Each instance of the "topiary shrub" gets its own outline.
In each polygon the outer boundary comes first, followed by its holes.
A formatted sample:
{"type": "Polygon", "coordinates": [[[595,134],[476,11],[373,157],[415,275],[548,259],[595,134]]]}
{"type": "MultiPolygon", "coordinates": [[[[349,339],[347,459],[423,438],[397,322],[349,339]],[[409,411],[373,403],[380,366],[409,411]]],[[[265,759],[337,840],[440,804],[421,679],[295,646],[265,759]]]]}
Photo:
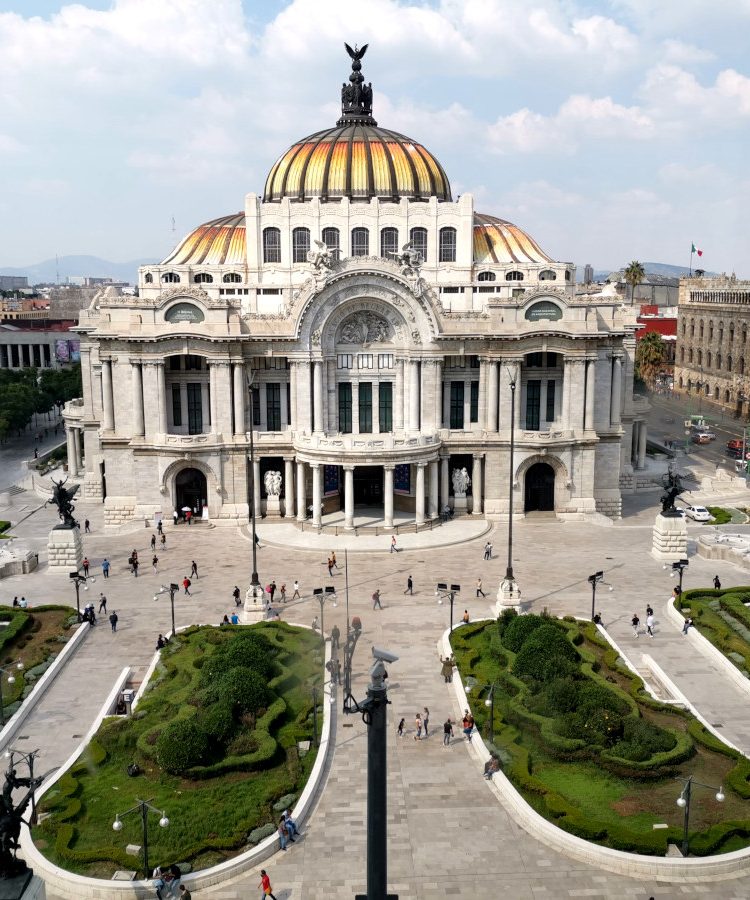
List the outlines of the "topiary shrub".
{"type": "Polygon", "coordinates": [[[673,734],[640,718],[629,717],[624,721],[622,739],[612,746],[612,754],[636,762],[643,762],[658,753],[668,752],[676,746],[677,740],[673,734]]]}
{"type": "Polygon", "coordinates": [[[577,662],[579,658],[575,649],[562,631],[554,625],[541,620],[524,641],[515,659],[512,672],[519,677],[528,677],[540,682],[551,681],[561,676],[573,676],[578,670],[577,662]]]}
{"type": "Polygon", "coordinates": [[[203,713],[198,717],[198,724],[201,730],[213,741],[223,744],[228,740],[236,726],[231,704],[225,702],[213,704],[203,713]]]}
{"type": "Polygon", "coordinates": [[[542,617],[534,614],[529,614],[522,616],[516,616],[510,620],[502,635],[502,642],[505,647],[513,652],[518,652],[531,633],[543,625],[549,622],[542,617]]]}
{"type": "Polygon", "coordinates": [[[518,618],[518,614],[516,610],[512,608],[505,608],[497,620],[496,623],[497,633],[502,637],[509,624],[517,618],[518,618]]]}
{"type": "Polygon", "coordinates": [[[270,694],[266,681],[259,673],[245,668],[238,667],[228,670],[222,677],[217,686],[220,699],[231,707],[235,717],[248,713],[255,714],[260,709],[268,705],[270,694]]]}
{"type": "Polygon", "coordinates": [[[207,757],[209,746],[208,736],[199,728],[194,720],[183,720],[176,722],[172,722],[163,729],[156,743],[157,761],[160,767],[171,774],[180,774],[191,767],[202,764],[207,757]]]}

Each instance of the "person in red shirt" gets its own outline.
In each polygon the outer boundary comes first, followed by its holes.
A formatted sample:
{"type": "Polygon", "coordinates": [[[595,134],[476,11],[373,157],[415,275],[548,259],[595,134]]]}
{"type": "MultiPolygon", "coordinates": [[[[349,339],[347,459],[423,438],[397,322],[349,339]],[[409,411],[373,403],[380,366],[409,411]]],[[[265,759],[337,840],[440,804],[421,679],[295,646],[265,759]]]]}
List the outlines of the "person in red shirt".
{"type": "Polygon", "coordinates": [[[270,879],[265,870],[261,870],[261,880],[258,886],[261,887],[265,896],[273,899],[271,900],[276,900],[275,896],[273,895],[272,890],[270,879]]]}
{"type": "Polygon", "coordinates": [[[190,580],[186,575],[182,582],[183,586],[185,595],[190,595],[189,586],[190,588],[191,582],[190,580]]]}

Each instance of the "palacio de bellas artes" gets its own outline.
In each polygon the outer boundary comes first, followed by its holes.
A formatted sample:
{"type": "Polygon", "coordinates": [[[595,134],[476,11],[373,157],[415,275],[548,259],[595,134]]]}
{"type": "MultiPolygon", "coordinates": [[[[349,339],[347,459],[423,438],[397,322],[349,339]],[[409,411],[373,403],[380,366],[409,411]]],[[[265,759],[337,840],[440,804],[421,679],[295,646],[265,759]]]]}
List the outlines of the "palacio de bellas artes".
{"type": "Polygon", "coordinates": [[[513,509],[516,516],[552,510],[558,518],[621,517],[621,495],[636,488],[634,469],[647,444],[644,414],[632,394],[636,317],[612,291],[575,295],[575,266],[555,260],[521,226],[476,209],[471,193],[455,196],[440,161],[418,141],[382,127],[358,50],[344,88],[339,120],[289,146],[270,167],[262,196],[248,193],[241,211],[217,217],[192,230],[160,264],[140,267],[137,297],[104,288],[79,318],[84,396],[67,404],[64,414],[71,474],[82,477],[82,498],[103,501],[106,526],[187,511],[216,525],[242,525],[254,514],[301,527],[352,529],[361,509],[373,525],[428,527],[450,514],[500,520],[509,511],[510,446],[514,439],[513,509]]]}

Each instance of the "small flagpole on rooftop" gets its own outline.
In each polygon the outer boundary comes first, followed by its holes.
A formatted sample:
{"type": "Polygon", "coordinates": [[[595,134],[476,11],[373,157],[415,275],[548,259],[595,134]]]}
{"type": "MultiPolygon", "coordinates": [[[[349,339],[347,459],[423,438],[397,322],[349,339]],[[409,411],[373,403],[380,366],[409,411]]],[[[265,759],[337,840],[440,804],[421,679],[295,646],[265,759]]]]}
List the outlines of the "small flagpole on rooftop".
{"type": "Polygon", "coordinates": [[[689,277],[693,276],[692,275],[692,258],[695,251],[694,243],[691,242],[691,251],[690,258],[689,273],[689,277]]]}

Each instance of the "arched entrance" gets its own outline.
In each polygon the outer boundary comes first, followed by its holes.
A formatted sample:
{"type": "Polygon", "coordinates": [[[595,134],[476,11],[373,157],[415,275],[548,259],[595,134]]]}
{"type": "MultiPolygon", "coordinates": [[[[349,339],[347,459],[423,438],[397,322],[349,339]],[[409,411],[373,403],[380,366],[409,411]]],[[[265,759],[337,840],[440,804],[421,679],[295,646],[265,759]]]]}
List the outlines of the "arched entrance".
{"type": "Polygon", "coordinates": [[[383,466],[357,466],[353,472],[354,506],[379,506],[383,504],[383,466]]]}
{"type": "Polygon", "coordinates": [[[555,472],[549,464],[540,462],[533,465],[527,470],[525,477],[525,512],[540,511],[554,511],[554,503],[555,472]]]}
{"type": "Polygon", "coordinates": [[[191,510],[199,509],[199,514],[207,500],[207,482],[205,474],[197,468],[185,468],[178,472],[175,478],[175,508],[179,511],[188,506],[191,510]]]}

